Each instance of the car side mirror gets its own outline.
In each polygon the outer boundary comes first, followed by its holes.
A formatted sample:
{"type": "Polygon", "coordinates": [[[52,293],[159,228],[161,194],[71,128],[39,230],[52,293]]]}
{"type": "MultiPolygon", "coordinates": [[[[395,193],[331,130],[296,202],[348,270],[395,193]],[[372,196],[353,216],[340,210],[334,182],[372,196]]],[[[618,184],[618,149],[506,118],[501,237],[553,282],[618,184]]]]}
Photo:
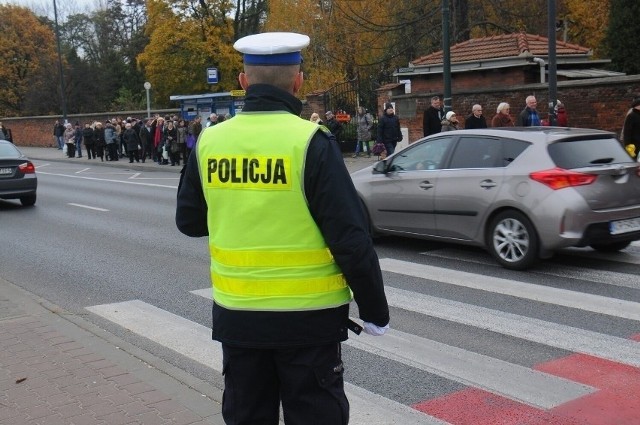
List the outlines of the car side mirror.
{"type": "Polygon", "coordinates": [[[386,174],[388,165],[386,159],[384,159],[375,164],[373,168],[373,174],[386,174]]]}

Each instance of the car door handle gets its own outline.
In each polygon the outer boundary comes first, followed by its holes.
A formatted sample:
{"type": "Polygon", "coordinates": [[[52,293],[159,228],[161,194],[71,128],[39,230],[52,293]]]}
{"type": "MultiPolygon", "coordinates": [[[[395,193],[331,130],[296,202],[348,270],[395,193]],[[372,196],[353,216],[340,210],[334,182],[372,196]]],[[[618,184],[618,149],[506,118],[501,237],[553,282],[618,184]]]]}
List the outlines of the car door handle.
{"type": "Polygon", "coordinates": [[[434,187],[435,186],[428,181],[424,181],[420,183],[419,186],[422,189],[426,189],[424,190],[430,189],[434,187]]]}
{"type": "Polygon", "coordinates": [[[481,182],[480,185],[482,188],[489,189],[497,186],[497,184],[491,180],[485,180],[481,182]]]}

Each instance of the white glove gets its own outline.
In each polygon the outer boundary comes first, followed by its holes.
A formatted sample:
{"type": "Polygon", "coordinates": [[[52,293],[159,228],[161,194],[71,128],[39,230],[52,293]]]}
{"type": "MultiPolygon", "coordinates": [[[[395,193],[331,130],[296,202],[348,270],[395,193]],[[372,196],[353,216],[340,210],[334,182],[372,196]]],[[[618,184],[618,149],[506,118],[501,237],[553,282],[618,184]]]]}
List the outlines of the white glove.
{"type": "Polygon", "coordinates": [[[374,336],[381,336],[385,334],[385,333],[389,328],[389,324],[385,325],[384,327],[380,327],[372,323],[368,322],[364,322],[363,325],[363,331],[368,334],[374,336]]]}

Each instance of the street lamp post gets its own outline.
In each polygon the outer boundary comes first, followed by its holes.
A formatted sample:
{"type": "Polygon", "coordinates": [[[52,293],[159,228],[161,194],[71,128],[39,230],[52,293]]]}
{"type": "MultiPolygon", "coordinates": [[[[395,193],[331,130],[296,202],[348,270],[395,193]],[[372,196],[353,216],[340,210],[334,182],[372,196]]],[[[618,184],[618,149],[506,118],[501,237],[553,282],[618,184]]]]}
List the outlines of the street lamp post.
{"type": "Polygon", "coordinates": [[[147,118],[149,118],[151,117],[150,110],[150,95],[149,91],[151,87],[151,83],[149,82],[145,82],[144,85],[145,90],[146,90],[147,110],[147,118]]]}
{"type": "Polygon", "coordinates": [[[61,97],[63,120],[66,125],[67,119],[66,96],[65,97],[64,80],[63,69],[61,49],[60,34],[59,30],[56,0],[53,0],[54,12],[55,33],[56,33],[57,46],[58,62],[60,78],[60,83],[61,97]]]}

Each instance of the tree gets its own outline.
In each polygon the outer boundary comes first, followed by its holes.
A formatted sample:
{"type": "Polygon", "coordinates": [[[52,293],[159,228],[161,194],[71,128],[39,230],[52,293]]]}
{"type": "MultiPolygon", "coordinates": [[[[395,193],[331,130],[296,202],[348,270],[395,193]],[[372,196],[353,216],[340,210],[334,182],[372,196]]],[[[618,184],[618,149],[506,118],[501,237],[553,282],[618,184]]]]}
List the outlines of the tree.
{"type": "MultiPolygon", "coordinates": [[[[0,64],[0,94],[0,115],[13,116],[30,111],[24,109],[31,89],[38,86],[40,81],[55,79],[59,81],[57,72],[54,72],[50,65],[56,65],[58,60],[55,48],[55,37],[50,28],[40,22],[37,18],[29,9],[12,5],[0,5],[0,35],[0,64]]],[[[46,112],[55,112],[51,110],[46,112]]]]}
{"type": "Polygon", "coordinates": [[[613,69],[630,74],[636,74],[640,73],[640,52],[633,41],[636,36],[638,17],[640,14],[640,2],[634,1],[631,2],[623,0],[611,0],[611,5],[609,17],[609,23],[606,38],[612,63],[613,69]]]}
{"type": "Polygon", "coordinates": [[[165,0],[147,0],[148,22],[146,33],[149,41],[144,50],[136,59],[154,88],[156,102],[163,106],[169,105],[169,95],[200,93],[214,91],[224,91],[238,88],[237,76],[241,69],[241,56],[233,48],[233,21],[228,18],[230,3],[225,0],[202,0],[198,2],[187,0],[172,2],[165,0]],[[219,83],[214,86],[208,85],[206,79],[206,69],[213,66],[218,67],[219,83]]]}

